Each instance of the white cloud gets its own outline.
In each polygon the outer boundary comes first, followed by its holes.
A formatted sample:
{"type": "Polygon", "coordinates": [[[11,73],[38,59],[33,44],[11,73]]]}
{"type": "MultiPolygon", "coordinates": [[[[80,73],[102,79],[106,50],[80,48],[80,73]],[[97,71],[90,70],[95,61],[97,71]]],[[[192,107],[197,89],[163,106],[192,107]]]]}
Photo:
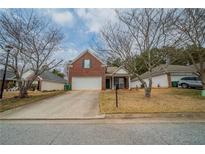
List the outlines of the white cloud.
{"type": "Polygon", "coordinates": [[[73,21],[73,16],[70,12],[66,11],[65,12],[53,13],[53,17],[52,15],[54,21],[57,23],[61,24],[62,25],[71,24],[73,21]]]}
{"type": "Polygon", "coordinates": [[[47,13],[52,19],[52,20],[58,24],[62,25],[63,26],[72,26],[74,22],[74,18],[72,13],[68,10],[58,11],[55,9],[49,9],[48,11],[47,9],[47,13]]]}
{"type": "Polygon", "coordinates": [[[116,14],[114,10],[115,9],[76,9],[75,11],[77,15],[78,15],[80,19],[82,19],[88,29],[89,32],[96,32],[98,33],[102,27],[103,26],[107,23],[110,22],[115,22],[117,19],[116,14]]]}
{"type": "Polygon", "coordinates": [[[80,53],[78,52],[82,51],[75,48],[69,47],[70,48],[62,47],[64,48],[60,48],[54,55],[55,58],[59,60],[62,59],[66,62],[70,61],[68,60],[72,60],[80,53]]]}

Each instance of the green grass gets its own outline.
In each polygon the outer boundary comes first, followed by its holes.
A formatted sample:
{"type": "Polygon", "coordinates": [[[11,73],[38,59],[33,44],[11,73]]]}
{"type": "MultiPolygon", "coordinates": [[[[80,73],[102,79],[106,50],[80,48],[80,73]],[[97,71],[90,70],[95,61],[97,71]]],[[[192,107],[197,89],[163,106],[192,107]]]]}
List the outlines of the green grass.
{"type": "Polygon", "coordinates": [[[25,98],[13,98],[15,97],[10,98],[6,98],[0,101],[0,112],[1,112],[11,109],[21,106],[28,104],[37,102],[44,99],[52,97],[63,94],[66,92],[64,91],[56,91],[54,92],[46,92],[46,93],[44,92],[40,93],[37,95],[30,95],[29,97],[25,98]]]}

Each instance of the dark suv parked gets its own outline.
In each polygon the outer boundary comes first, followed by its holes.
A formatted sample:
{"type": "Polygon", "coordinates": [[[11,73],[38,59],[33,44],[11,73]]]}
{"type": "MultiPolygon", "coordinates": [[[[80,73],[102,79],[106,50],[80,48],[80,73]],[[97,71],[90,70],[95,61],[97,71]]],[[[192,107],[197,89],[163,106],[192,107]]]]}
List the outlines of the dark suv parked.
{"type": "Polygon", "coordinates": [[[202,88],[202,80],[201,82],[200,78],[196,77],[184,77],[180,79],[178,83],[178,86],[184,88],[202,88]]]}

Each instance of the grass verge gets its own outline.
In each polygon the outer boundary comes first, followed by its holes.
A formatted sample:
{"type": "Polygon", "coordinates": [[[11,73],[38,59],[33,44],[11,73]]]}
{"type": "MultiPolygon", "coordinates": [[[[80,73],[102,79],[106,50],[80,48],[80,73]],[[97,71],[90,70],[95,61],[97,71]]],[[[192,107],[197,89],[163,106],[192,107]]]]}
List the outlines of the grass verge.
{"type": "Polygon", "coordinates": [[[119,106],[120,107],[116,108],[115,103],[115,92],[113,91],[105,91],[101,92],[100,97],[100,111],[103,113],[169,113],[190,112],[205,112],[205,97],[200,96],[200,90],[190,89],[181,89],[169,88],[167,89],[153,89],[152,92],[152,97],[150,98],[145,98],[144,95],[144,90],[142,89],[128,91],[130,90],[119,90],[118,101],[119,99],[119,106]]]}
{"type": "MultiPolygon", "coordinates": [[[[32,103],[37,102],[41,100],[55,96],[62,94],[66,93],[64,92],[66,91],[53,91],[51,92],[40,92],[34,93],[36,92],[31,92],[29,93],[29,97],[25,98],[19,98],[9,97],[4,99],[0,101],[0,112],[2,112],[10,109],[17,108],[17,107],[32,103]]],[[[11,96],[8,94],[7,94],[7,95],[11,96]]],[[[13,97],[13,92],[12,95],[13,97]]]]}

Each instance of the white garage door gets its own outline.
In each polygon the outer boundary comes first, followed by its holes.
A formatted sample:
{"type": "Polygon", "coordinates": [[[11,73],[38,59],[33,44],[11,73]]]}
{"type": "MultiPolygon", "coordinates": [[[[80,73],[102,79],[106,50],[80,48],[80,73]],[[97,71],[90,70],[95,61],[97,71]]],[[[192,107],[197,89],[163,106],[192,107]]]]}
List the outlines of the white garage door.
{"type": "Polygon", "coordinates": [[[102,86],[102,78],[100,77],[73,77],[72,80],[72,90],[101,90],[102,86]]]}

